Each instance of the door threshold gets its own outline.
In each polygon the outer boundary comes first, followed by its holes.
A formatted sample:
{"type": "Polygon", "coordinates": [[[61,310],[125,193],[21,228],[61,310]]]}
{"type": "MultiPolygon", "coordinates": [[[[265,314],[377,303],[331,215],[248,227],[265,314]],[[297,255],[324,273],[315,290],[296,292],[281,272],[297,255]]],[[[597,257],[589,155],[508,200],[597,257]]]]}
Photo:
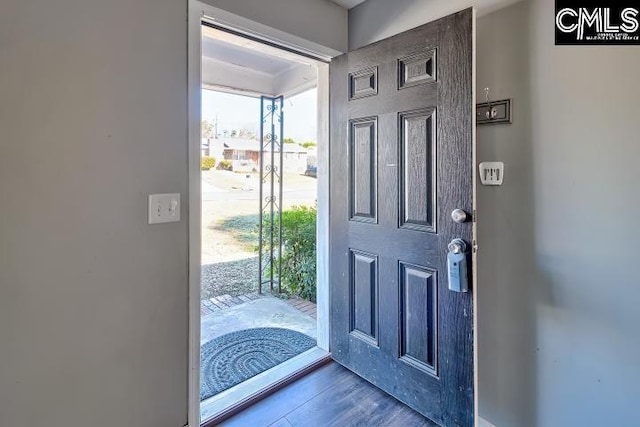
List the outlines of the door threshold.
{"type": "Polygon", "coordinates": [[[331,360],[330,353],[316,346],[274,367],[251,378],[200,403],[201,427],[211,427],[217,425],[269,395],[327,363],[331,360]]]}

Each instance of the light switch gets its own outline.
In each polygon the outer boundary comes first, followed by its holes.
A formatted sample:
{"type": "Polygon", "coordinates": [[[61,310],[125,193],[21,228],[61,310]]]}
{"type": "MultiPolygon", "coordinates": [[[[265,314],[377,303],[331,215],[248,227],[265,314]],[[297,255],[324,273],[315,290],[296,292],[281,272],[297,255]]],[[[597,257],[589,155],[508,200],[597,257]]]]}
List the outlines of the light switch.
{"type": "Polygon", "coordinates": [[[482,185],[493,186],[498,186],[502,185],[503,181],[504,173],[504,162],[481,162],[479,168],[480,178],[482,185]]]}
{"type": "Polygon", "coordinates": [[[166,194],[153,194],[149,195],[148,210],[148,224],[154,224],[172,222],[180,222],[180,193],[168,193],[166,194]]]}

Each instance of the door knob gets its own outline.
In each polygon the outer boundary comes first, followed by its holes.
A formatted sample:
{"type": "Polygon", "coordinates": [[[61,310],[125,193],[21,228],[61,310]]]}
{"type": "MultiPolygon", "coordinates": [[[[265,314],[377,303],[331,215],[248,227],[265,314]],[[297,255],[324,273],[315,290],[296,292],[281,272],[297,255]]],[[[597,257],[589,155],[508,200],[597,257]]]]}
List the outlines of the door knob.
{"type": "Polygon", "coordinates": [[[451,214],[451,217],[454,222],[459,223],[463,223],[467,221],[467,214],[464,210],[460,209],[454,209],[451,214]]]}

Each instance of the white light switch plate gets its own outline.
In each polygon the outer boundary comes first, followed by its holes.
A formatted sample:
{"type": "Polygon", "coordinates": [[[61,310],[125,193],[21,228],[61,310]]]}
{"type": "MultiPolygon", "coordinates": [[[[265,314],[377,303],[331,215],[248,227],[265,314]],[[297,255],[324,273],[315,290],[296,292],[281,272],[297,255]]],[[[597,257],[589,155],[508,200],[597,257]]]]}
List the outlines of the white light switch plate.
{"type": "Polygon", "coordinates": [[[504,176],[504,162],[482,162],[479,166],[479,170],[480,178],[482,185],[494,186],[498,186],[502,185],[504,176]]]}
{"type": "Polygon", "coordinates": [[[153,194],[149,195],[148,212],[148,223],[153,224],[173,222],[180,222],[180,193],[168,193],[166,194],[153,194]]]}

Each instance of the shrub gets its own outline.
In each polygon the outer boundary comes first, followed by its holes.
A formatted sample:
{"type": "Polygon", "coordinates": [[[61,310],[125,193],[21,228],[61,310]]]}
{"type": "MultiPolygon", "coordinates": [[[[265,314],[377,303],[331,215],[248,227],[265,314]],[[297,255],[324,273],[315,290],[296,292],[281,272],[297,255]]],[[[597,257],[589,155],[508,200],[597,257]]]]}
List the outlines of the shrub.
{"type": "Polygon", "coordinates": [[[215,167],[216,163],[216,161],[215,157],[207,156],[202,156],[201,159],[201,170],[206,171],[211,169],[215,167]]]}
{"type": "Polygon", "coordinates": [[[302,206],[294,207],[290,210],[282,211],[282,220],[283,252],[281,259],[282,265],[281,279],[284,291],[312,301],[316,299],[316,225],[317,209],[313,207],[302,206]]]}
{"type": "Polygon", "coordinates": [[[230,160],[224,159],[219,162],[217,169],[227,170],[229,171],[233,170],[233,162],[230,160]]]}

